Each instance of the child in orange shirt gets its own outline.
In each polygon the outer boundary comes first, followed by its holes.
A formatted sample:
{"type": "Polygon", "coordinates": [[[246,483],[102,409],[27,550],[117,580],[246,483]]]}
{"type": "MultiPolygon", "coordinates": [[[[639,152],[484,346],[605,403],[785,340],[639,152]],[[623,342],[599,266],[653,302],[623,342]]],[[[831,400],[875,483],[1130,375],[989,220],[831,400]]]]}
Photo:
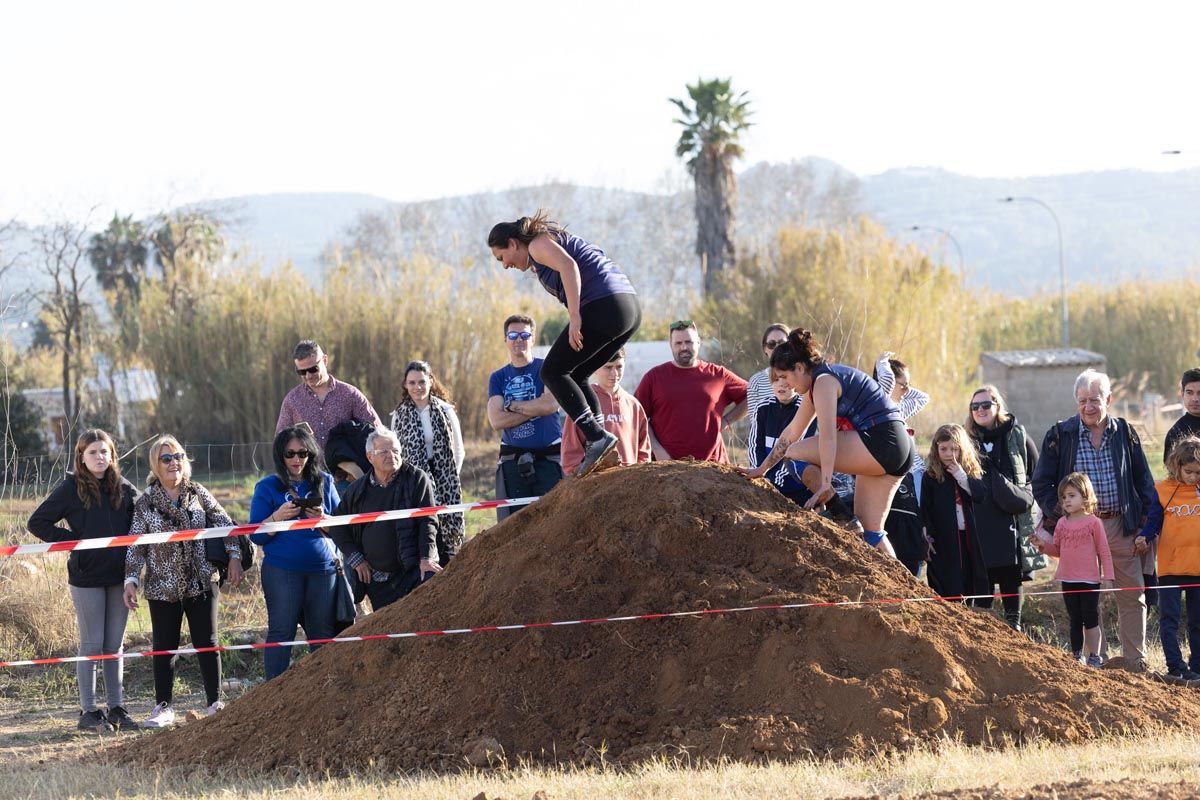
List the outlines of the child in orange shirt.
{"type": "Polygon", "coordinates": [[[1177,441],[1167,458],[1168,477],[1155,485],[1163,508],[1162,529],[1157,552],[1159,588],[1160,636],[1168,671],[1168,677],[1185,681],[1200,680],[1200,585],[1200,519],[1200,438],[1188,436],[1177,441]],[[1190,659],[1185,664],[1178,639],[1181,604],[1181,595],[1186,597],[1187,624],[1190,659]]]}

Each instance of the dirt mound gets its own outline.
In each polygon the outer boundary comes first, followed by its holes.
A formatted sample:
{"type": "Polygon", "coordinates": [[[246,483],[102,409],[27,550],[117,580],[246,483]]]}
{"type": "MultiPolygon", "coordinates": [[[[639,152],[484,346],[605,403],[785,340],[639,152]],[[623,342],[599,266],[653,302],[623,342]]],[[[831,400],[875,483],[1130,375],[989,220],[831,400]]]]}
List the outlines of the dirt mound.
{"type": "MultiPolygon", "coordinates": [[[[901,749],[943,735],[991,745],[1028,736],[1074,741],[1116,730],[1191,724],[1200,714],[1200,696],[1125,673],[1082,669],[1064,653],[1031,642],[991,616],[956,605],[932,602],[859,607],[818,608],[329,646],[242,697],[217,716],[133,741],[113,755],[117,760],[179,765],[210,764],[268,769],[295,767],[346,772],[361,767],[453,769],[498,758],[580,763],[629,762],[661,754],[696,759],[845,755],[901,749]]],[[[676,462],[632,466],[564,482],[540,502],[506,520],[468,545],[445,572],[402,601],[354,626],[352,633],[385,633],[787,602],[933,596],[898,564],[882,557],[857,538],[795,507],[774,491],[717,465],[676,462]]]]}

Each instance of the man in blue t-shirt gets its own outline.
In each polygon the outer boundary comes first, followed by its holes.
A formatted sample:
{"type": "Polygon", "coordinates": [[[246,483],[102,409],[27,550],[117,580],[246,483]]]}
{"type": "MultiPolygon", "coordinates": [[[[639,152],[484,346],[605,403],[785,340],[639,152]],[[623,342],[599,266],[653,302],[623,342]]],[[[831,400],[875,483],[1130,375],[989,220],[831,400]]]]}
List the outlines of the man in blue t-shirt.
{"type": "MultiPolygon", "coordinates": [[[[500,454],[496,475],[496,499],[544,495],[563,477],[560,455],[562,427],[558,413],[559,407],[552,394],[546,391],[540,374],[543,360],[531,357],[535,324],[529,316],[513,315],[505,319],[504,330],[510,363],[491,374],[489,381],[488,419],[492,428],[502,432],[500,454]]],[[[498,520],[502,520],[519,509],[503,508],[497,510],[498,520]]]]}

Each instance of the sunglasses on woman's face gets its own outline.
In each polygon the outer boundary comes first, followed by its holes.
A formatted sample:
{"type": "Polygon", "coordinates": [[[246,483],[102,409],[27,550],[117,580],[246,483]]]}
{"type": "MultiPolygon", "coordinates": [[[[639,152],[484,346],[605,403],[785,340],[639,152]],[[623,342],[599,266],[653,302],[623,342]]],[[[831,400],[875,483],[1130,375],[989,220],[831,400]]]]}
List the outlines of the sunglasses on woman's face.
{"type": "Polygon", "coordinates": [[[994,402],[990,400],[985,401],[973,402],[970,403],[970,409],[972,412],[980,410],[989,410],[994,406],[994,402]]]}
{"type": "Polygon", "coordinates": [[[307,459],[310,455],[309,451],[305,449],[296,450],[292,450],[285,450],[283,454],[285,459],[291,459],[296,458],[307,459]]]}
{"type": "Polygon", "coordinates": [[[186,458],[186,454],[182,452],[177,453],[164,453],[159,456],[160,464],[169,465],[172,461],[183,462],[186,458]]]}

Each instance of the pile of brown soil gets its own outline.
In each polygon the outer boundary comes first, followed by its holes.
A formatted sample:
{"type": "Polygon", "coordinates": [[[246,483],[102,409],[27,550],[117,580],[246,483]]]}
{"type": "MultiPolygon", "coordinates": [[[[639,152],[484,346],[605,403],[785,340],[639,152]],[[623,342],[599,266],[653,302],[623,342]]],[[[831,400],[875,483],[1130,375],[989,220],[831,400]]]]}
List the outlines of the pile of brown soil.
{"type": "MultiPolygon", "coordinates": [[[[1075,741],[1117,730],[1189,725],[1200,715],[1200,695],[1120,672],[1084,669],[1062,652],[1032,642],[987,613],[940,601],[886,605],[804,609],[328,646],[210,718],[133,741],[112,757],[144,763],[351,771],[363,767],[452,769],[498,757],[562,763],[632,762],[657,755],[748,760],[900,750],[944,736],[993,745],[1029,736],[1075,741]]],[[[628,467],[571,480],[469,544],[446,571],[405,599],[356,625],[352,633],[382,633],[790,602],[931,596],[928,588],[852,535],[796,508],[765,484],[752,484],[725,466],[674,461],[628,467]]]]}

